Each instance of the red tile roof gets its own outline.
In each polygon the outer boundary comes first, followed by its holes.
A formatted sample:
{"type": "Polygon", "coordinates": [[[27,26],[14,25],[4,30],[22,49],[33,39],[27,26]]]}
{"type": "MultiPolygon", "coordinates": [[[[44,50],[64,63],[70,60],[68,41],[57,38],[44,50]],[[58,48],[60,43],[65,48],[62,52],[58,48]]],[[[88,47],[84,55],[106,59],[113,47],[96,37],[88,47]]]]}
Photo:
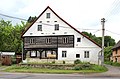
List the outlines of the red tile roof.
{"type": "Polygon", "coordinates": [[[100,47],[102,46],[98,44],[93,40],[87,36],[76,29],[67,22],[61,18],[61,17],[56,14],[58,13],[55,13],[48,5],[47,8],[36,18],[37,19],[33,21],[35,22],[32,22],[30,26],[22,33],[21,37],[23,37],[23,36],[32,25],[36,22],[47,9],[49,9],[60,19],[69,26],[82,35],[95,44],[100,47]]]}

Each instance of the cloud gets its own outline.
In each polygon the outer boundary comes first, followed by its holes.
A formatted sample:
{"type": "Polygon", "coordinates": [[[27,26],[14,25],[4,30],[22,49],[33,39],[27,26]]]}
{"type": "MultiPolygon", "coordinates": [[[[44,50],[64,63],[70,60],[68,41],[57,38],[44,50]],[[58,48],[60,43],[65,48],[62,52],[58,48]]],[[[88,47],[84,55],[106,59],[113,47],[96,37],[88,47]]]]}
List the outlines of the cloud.
{"type": "MultiPolygon", "coordinates": [[[[84,28],[95,29],[101,29],[101,25],[100,20],[101,18],[105,17],[107,21],[106,21],[105,25],[106,29],[107,29],[114,32],[120,33],[118,27],[119,29],[120,22],[119,24],[120,18],[119,19],[120,14],[119,12],[120,8],[119,3],[117,9],[115,7],[117,3],[113,4],[114,0],[3,0],[1,4],[0,2],[0,11],[9,15],[10,15],[22,18],[28,19],[29,16],[37,16],[48,6],[49,6],[60,16],[69,23],[76,28],[84,28]],[[112,14],[109,12],[113,12],[112,14]]],[[[120,37],[120,36],[107,32],[106,33],[107,35],[111,35],[112,36],[118,40],[120,40],[116,37],[120,37]]],[[[98,36],[101,36],[101,32],[96,32],[97,37],[98,36]]]]}

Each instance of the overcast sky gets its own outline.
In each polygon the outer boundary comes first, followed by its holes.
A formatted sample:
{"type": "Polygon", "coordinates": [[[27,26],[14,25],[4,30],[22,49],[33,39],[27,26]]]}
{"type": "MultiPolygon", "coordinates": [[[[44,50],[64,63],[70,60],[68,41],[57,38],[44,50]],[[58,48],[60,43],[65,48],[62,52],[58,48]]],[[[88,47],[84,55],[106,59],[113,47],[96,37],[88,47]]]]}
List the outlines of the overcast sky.
{"type": "MultiPolygon", "coordinates": [[[[95,34],[98,36],[102,36],[102,31],[96,29],[101,29],[102,28],[100,20],[104,17],[106,20],[105,26],[106,32],[105,30],[105,35],[108,35],[115,39],[115,40],[117,43],[119,39],[120,40],[120,5],[120,0],[0,0],[0,13],[8,15],[22,18],[27,19],[28,19],[29,16],[37,16],[48,6],[49,6],[61,17],[74,27],[81,31],[85,31],[90,32],[93,34],[95,34]],[[96,30],[89,30],[91,29],[95,29],[96,30]]],[[[14,23],[19,23],[19,20],[14,19],[6,18],[0,15],[0,19],[1,18],[5,19],[10,20],[14,23]]]]}

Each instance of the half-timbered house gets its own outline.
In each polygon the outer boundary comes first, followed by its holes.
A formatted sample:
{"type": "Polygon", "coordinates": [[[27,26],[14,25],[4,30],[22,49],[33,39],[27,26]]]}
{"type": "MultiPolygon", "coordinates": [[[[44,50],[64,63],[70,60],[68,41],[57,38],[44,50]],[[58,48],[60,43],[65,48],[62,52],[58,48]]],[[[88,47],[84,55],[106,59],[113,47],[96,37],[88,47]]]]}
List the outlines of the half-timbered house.
{"type": "Polygon", "coordinates": [[[64,20],[59,16],[48,6],[37,18],[23,33],[22,35],[23,41],[23,49],[24,59],[28,58],[28,56],[30,60],[31,59],[35,60],[35,59],[39,60],[46,59],[54,59],[57,61],[73,61],[77,59],[78,59],[85,62],[89,62],[93,63],[98,64],[99,60],[99,59],[98,55],[101,50],[101,46],[99,45],[95,42],[82,33],[80,32],[64,20]]]}

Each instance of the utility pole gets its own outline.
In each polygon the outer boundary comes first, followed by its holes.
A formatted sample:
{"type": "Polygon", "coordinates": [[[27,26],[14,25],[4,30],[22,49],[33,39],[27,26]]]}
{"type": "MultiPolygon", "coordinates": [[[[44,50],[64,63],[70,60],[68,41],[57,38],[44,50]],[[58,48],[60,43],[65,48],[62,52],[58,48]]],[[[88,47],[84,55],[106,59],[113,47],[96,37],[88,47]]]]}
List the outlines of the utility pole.
{"type": "Polygon", "coordinates": [[[105,22],[105,18],[103,18],[101,19],[102,29],[102,49],[101,58],[102,56],[101,60],[101,64],[103,67],[104,61],[104,36],[105,30],[104,26],[105,22]]]}

